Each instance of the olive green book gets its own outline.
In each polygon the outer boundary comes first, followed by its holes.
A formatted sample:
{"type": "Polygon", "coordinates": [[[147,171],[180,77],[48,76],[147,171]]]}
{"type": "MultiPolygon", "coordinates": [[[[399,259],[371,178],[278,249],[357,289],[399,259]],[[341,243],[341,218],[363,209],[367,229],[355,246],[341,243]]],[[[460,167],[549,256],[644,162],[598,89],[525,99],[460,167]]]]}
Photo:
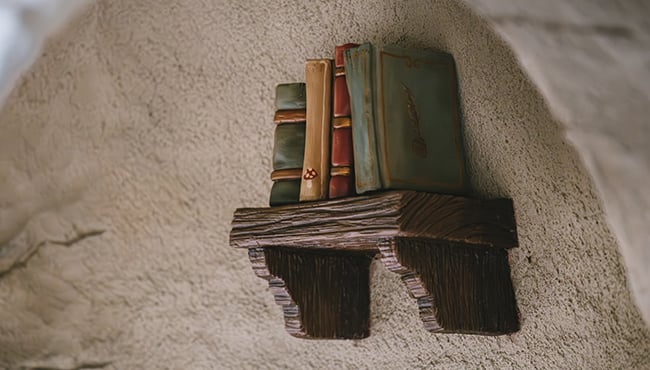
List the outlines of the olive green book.
{"type": "Polygon", "coordinates": [[[454,61],[451,55],[441,52],[407,49],[391,46],[375,46],[368,43],[345,51],[346,77],[351,103],[355,180],[357,194],[382,189],[399,189],[458,194],[466,194],[467,184],[463,144],[459,119],[457,81],[454,61]]]}
{"type": "Polygon", "coordinates": [[[272,187],[269,202],[271,206],[276,206],[295,203],[299,202],[301,178],[303,164],[305,144],[306,98],[304,83],[289,83],[276,86],[276,111],[274,117],[275,129],[272,161],[273,165],[273,171],[270,178],[274,182],[272,187]]]}

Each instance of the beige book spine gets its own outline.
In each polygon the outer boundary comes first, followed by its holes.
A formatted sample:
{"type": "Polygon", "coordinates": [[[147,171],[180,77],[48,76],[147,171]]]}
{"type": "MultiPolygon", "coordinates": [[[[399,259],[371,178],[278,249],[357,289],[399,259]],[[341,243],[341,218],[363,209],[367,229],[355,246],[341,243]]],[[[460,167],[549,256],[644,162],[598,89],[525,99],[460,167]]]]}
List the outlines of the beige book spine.
{"type": "Polygon", "coordinates": [[[332,61],[328,59],[319,59],[306,61],[306,124],[304,160],[300,191],[300,201],[309,201],[327,199],[330,173],[330,130],[332,110],[332,80],[333,76],[332,61]]]}

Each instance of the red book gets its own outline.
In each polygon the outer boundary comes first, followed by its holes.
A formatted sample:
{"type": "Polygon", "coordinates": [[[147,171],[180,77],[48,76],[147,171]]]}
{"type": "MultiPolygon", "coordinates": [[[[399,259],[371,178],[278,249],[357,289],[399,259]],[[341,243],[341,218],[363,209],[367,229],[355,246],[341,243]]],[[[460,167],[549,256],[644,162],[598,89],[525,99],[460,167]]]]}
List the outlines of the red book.
{"type": "Polygon", "coordinates": [[[332,168],[329,186],[330,198],[334,198],[347,196],[355,194],[355,183],[354,178],[351,174],[350,167],[335,167],[337,168],[332,168]]]}
{"type": "Polygon", "coordinates": [[[353,157],[352,134],[350,122],[350,100],[345,75],[344,57],[343,52],[348,49],[358,46],[358,44],[351,44],[340,45],[335,48],[335,75],[333,87],[333,113],[331,149],[331,166],[329,190],[329,198],[336,198],[354,195],[355,193],[354,177],[352,172],[353,164],[353,157]]]}
{"type": "MultiPolygon", "coordinates": [[[[331,163],[332,167],[339,167],[344,166],[351,167],[353,158],[352,136],[351,132],[350,119],[349,117],[341,117],[348,122],[343,122],[344,126],[335,127],[332,133],[332,140],[331,163]]],[[[339,118],[335,120],[335,125],[340,122],[336,122],[339,118]]]]}
{"type": "Polygon", "coordinates": [[[345,77],[344,70],[337,68],[334,81],[333,96],[333,113],[334,117],[348,117],[351,115],[350,104],[346,79],[345,77]]]}
{"type": "Polygon", "coordinates": [[[335,72],[333,106],[333,113],[334,117],[342,117],[346,116],[349,117],[351,113],[349,95],[345,76],[344,63],[344,58],[343,54],[345,50],[359,46],[358,44],[349,43],[335,47],[335,72]]]}

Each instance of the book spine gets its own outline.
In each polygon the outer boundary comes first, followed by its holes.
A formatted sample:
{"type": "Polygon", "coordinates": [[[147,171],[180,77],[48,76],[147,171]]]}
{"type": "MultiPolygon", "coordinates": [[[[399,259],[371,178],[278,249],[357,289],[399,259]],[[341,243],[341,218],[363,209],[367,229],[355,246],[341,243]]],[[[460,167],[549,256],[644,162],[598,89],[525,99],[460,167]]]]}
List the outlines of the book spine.
{"type": "Polygon", "coordinates": [[[274,182],[271,190],[269,206],[277,206],[299,202],[301,178],[304,156],[306,112],[305,108],[306,98],[304,83],[292,83],[288,84],[281,84],[276,87],[276,111],[274,117],[275,125],[273,155],[273,171],[270,178],[274,182]]]}
{"type": "Polygon", "coordinates": [[[329,198],[331,199],[355,195],[354,177],[351,170],[353,165],[353,152],[352,143],[350,99],[345,74],[345,68],[344,51],[359,46],[356,44],[346,44],[335,47],[335,72],[333,92],[333,116],[331,146],[331,164],[329,190],[329,198]]]}
{"type": "Polygon", "coordinates": [[[354,161],[354,172],[356,193],[362,193],[382,188],[379,166],[377,160],[377,149],[375,132],[374,89],[375,82],[373,49],[371,45],[367,43],[355,48],[349,49],[344,52],[344,56],[346,72],[346,80],[349,91],[351,114],[352,138],[354,161]]]}
{"type": "Polygon", "coordinates": [[[306,88],[304,83],[288,83],[286,84],[281,84],[277,85],[276,90],[275,106],[277,111],[290,110],[304,110],[306,103],[306,88]]]}
{"type": "MultiPolygon", "coordinates": [[[[376,154],[375,159],[379,172],[380,180],[379,182],[382,189],[390,188],[391,180],[390,170],[388,165],[389,161],[389,157],[387,144],[386,109],[392,108],[386,106],[384,78],[385,67],[383,63],[383,55],[384,51],[383,46],[373,46],[373,69],[372,73],[374,98],[374,122],[376,146],[376,154]]],[[[386,92],[390,94],[391,90],[386,92]]]]}
{"type": "Polygon", "coordinates": [[[274,171],[278,170],[293,169],[302,169],[304,153],[305,133],[305,122],[289,122],[287,123],[281,123],[276,126],[275,131],[273,158],[273,167],[274,171]]]}
{"type": "Polygon", "coordinates": [[[309,201],[327,199],[328,194],[330,158],[330,133],[332,109],[332,61],[328,59],[318,59],[316,60],[308,60],[305,67],[306,75],[306,118],[305,147],[302,177],[300,189],[300,201],[309,201]]]}
{"type": "Polygon", "coordinates": [[[272,206],[277,206],[297,203],[299,202],[300,182],[302,168],[297,169],[281,170],[272,171],[271,178],[273,181],[273,185],[271,189],[270,204],[272,206]]]}

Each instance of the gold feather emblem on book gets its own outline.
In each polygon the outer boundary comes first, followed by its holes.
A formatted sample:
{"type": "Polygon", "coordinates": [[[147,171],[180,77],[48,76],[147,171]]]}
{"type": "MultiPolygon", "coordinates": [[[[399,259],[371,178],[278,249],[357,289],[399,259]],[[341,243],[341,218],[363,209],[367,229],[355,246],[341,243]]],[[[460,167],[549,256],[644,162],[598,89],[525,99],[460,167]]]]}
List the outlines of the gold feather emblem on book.
{"type": "Polygon", "coordinates": [[[426,158],[427,154],[427,148],[426,143],[421,134],[419,123],[419,116],[415,102],[415,98],[412,92],[407,85],[402,82],[401,84],[406,96],[407,100],[407,114],[411,129],[412,132],[415,137],[411,142],[413,151],[417,156],[422,158],[426,158]]]}

